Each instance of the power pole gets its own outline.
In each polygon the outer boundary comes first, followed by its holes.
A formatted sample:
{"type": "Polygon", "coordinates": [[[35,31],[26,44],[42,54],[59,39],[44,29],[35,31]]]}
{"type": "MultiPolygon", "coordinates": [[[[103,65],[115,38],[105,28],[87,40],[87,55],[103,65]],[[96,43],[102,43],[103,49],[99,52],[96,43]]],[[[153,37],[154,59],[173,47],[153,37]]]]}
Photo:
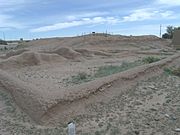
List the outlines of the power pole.
{"type": "Polygon", "coordinates": [[[162,25],[160,23],[160,39],[162,35],[162,25]]]}
{"type": "Polygon", "coordinates": [[[5,42],[5,33],[3,31],[3,38],[5,42]]]}

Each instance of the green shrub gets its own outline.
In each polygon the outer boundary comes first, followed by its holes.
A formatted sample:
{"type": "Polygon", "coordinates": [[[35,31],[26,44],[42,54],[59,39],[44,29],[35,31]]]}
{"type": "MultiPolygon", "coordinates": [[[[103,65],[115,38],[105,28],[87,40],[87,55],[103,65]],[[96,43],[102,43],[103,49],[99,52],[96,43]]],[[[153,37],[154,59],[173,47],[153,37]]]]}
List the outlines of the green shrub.
{"type": "Polygon", "coordinates": [[[85,72],[81,72],[77,74],[78,75],[73,76],[69,79],[68,79],[67,83],[78,84],[89,81],[91,80],[91,76],[85,73],[85,72]]]}
{"type": "Polygon", "coordinates": [[[134,62],[129,62],[131,63],[123,62],[120,66],[116,65],[108,65],[100,67],[99,67],[97,71],[95,71],[95,74],[91,75],[89,75],[83,72],[81,72],[74,76],[71,76],[71,78],[64,79],[64,80],[66,83],[67,84],[78,84],[90,81],[96,79],[94,78],[99,78],[103,77],[117,73],[127,70],[134,67],[139,66],[143,64],[142,61],[136,61],[134,62]]]}
{"type": "Polygon", "coordinates": [[[173,70],[173,74],[180,77],[180,67],[178,68],[173,70]]]}
{"type": "Polygon", "coordinates": [[[149,57],[143,58],[143,60],[142,61],[147,64],[159,61],[161,59],[156,57],[150,56],[149,57]]]}
{"type": "Polygon", "coordinates": [[[180,77],[180,67],[178,68],[166,68],[165,67],[164,72],[169,75],[174,75],[180,77]]]}
{"type": "Polygon", "coordinates": [[[127,63],[129,62],[124,62],[119,66],[115,66],[111,65],[100,67],[99,68],[96,72],[95,75],[96,78],[102,77],[114,74],[120,72],[127,70],[134,67],[142,65],[142,62],[140,61],[134,61],[136,62],[127,63]]]}

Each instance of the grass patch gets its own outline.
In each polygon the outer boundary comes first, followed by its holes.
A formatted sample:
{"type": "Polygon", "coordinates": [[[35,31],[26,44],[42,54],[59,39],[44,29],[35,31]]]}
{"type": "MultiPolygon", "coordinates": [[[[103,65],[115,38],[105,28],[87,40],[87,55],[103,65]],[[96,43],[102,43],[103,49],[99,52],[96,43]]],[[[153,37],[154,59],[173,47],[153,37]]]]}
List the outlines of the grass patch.
{"type": "Polygon", "coordinates": [[[160,58],[152,56],[147,57],[143,58],[142,62],[143,61],[145,64],[148,64],[159,61],[160,59],[160,58]]]}
{"type": "Polygon", "coordinates": [[[180,67],[178,68],[165,68],[164,71],[167,75],[172,75],[180,77],[180,67]]]}
{"type": "Polygon", "coordinates": [[[78,75],[73,76],[69,79],[66,79],[66,83],[69,84],[67,83],[74,84],[79,84],[84,82],[88,82],[88,81],[92,80],[92,76],[85,73],[85,72],[81,72],[77,74],[78,75]]]}
{"type": "Polygon", "coordinates": [[[99,68],[96,72],[94,76],[96,78],[98,78],[110,75],[124,71],[134,67],[139,66],[143,64],[141,61],[134,61],[136,62],[126,63],[128,62],[123,62],[122,65],[118,66],[114,66],[112,65],[100,67],[99,68]]]}
{"type": "Polygon", "coordinates": [[[68,84],[80,84],[82,83],[91,81],[97,78],[99,78],[107,76],[121,72],[125,71],[132,68],[145,64],[147,64],[159,61],[161,59],[156,57],[150,56],[145,58],[144,58],[141,60],[140,60],[133,62],[124,62],[120,65],[108,65],[100,67],[96,70],[94,74],[90,75],[86,74],[85,72],[81,72],[76,75],[72,76],[70,77],[72,78],[68,78],[64,80],[68,86],[68,84]]]}
{"type": "Polygon", "coordinates": [[[136,62],[126,63],[128,62],[123,62],[122,65],[118,66],[109,65],[107,66],[103,66],[98,68],[96,72],[95,70],[95,74],[91,75],[86,74],[85,72],[81,72],[74,76],[73,76],[70,78],[65,79],[67,85],[68,84],[80,84],[86,82],[88,82],[95,79],[95,78],[99,78],[114,74],[120,72],[127,70],[134,67],[139,66],[143,64],[141,61],[134,61],[136,62]]]}

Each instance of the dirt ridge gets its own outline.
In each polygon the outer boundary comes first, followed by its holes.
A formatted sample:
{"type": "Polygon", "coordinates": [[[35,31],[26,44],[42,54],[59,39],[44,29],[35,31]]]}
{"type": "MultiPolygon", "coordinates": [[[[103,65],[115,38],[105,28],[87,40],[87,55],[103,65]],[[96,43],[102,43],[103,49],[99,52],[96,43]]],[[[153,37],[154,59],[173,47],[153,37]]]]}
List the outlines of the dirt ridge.
{"type": "Polygon", "coordinates": [[[86,98],[97,92],[105,90],[112,83],[117,80],[122,79],[126,81],[135,79],[140,76],[146,73],[150,73],[152,70],[156,72],[162,68],[163,66],[167,65],[176,59],[180,57],[180,55],[176,54],[168,58],[152,64],[140,66],[141,67],[134,68],[127,71],[116,74],[106,77],[98,79],[97,80],[82,84],[81,85],[64,90],[65,89],[58,91],[60,92],[53,95],[49,93],[45,95],[42,95],[43,91],[38,90],[34,85],[30,85],[22,81],[21,81],[17,78],[13,77],[6,72],[2,70],[0,72],[0,86],[3,87],[9,91],[14,98],[15,102],[27,113],[31,116],[31,118],[37,122],[41,122],[41,120],[50,110],[58,105],[60,105],[66,103],[70,104],[71,103],[81,99],[86,98]]]}

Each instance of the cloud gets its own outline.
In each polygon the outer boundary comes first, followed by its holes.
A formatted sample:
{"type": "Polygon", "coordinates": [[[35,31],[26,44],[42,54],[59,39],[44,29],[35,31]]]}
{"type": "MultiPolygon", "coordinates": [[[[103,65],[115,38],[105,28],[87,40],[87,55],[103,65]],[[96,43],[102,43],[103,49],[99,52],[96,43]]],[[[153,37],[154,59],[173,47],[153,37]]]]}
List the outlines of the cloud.
{"type": "Polygon", "coordinates": [[[13,20],[12,16],[3,14],[0,14],[0,26],[2,30],[4,28],[9,30],[10,29],[20,29],[26,27],[24,25],[20,23],[13,20]]]}
{"type": "Polygon", "coordinates": [[[65,17],[66,19],[71,21],[76,20],[81,18],[90,17],[100,16],[110,14],[107,12],[86,12],[88,13],[84,12],[86,13],[78,13],[80,14],[76,13],[75,15],[68,15],[65,17]]]}
{"type": "Polygon", "coordinates": [[[156,0],[156,3],[159,4],[171,6],[180,6],[180,0],[156,0]]]}
{"type": "Polygon", "coordinates": [[[32,32],[44,32],[56,30],[68,28],[78,26],[87,25],[102,24],[106,24],[104,23],[111,24],[115,24],[119,22],[120,21],[116,18],[112,17],[95,17],[91,18],[82,18],[82,19],[69,22],[65,22],[53,24],[54,25],[45,26],[29,30],[32,32]]]}
{"type": "Polygon", "coordinates": [[[140,21],[148,20],[153,19],[170,19],[174,18],[174,14],[173,16],[174,12],[172,11],[166,11],[160,10],[156,10],[149,8],[144,8],[146,9],[142,9],[134,10],[130,15],[123,17],[123,22],[127,22],[140,21]]]}
{"type": "Polygon", "coordinates": [[[1,30],[4,29],[2,30],[18,29],[24,28],[25,26],[20,23],[15,19],[17,18],[14,14],[15,10],[16,10],[22,7],[22,5],[24,5],[26,1],[24,0],[0,0],[0,24],[1,30]]]}
{"type": "Polygon", "coordinates": [[[9,12],[10,10],[10,12],[18,9],[27,2],[24,1],[26,0],[7,0],[9,1],[5,0],[0,0],[0,10],[1,8],[0,13],[5,12],[9,12]]]}

